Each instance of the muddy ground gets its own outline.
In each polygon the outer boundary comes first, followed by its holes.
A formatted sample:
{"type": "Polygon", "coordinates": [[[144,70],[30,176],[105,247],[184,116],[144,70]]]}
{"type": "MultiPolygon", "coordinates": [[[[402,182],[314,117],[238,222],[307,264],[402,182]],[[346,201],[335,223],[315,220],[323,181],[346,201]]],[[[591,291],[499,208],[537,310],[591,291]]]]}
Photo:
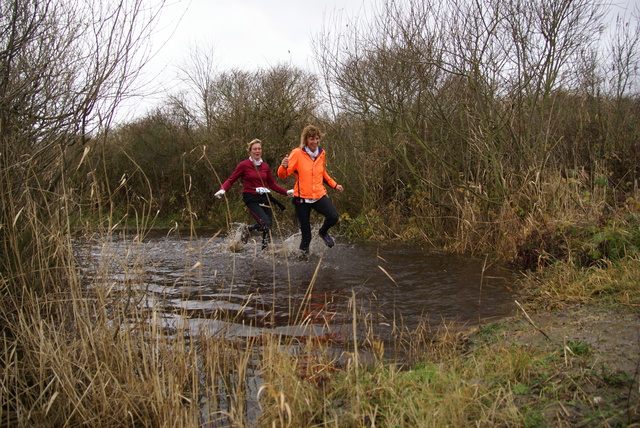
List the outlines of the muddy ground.
{"type": "Polygon", "coordinates": [[[640,369],[640,308],[611,309],[606,307],[574,305],[551,311],[530,311],[522,308],[518,315],[506,322],[498,340],[498,345],[514,344],[534,346],[566,353],[567,361],[548,382],[559,382],[570,378],[576,385],[577,395],[583,400],[561,399],[545,409],[546,426],[568,426],[640,427],[640,395],[639,391],[640,369]],[[572,358],[566,344],[572,343],[589,344],[585,358],[572,358]]]}
{"type": "Polygon", "coordinates": [[[574,306],[551,312],[542,312],[527,314],[537,329],[523,315],[522,319],[528,321],[521,326],[514,327],[514,333],[513,340],[522,343],[537,343],[554,342],[558,344],[563,344],[568,341],[580,341],[590,344],[595,364],[604,364],[615,370],[619,370],[637,376],[640,369],[640,311],[617,310],[592,306],[588,307],[574,306]]]}

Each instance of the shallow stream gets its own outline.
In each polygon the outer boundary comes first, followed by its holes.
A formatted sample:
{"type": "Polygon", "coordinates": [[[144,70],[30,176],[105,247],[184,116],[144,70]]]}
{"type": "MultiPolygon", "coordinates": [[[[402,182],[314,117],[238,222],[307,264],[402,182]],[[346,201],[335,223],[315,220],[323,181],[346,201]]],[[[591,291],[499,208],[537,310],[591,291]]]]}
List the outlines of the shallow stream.
{"type": "MultiPolygon", "coordinates": [[[[323,343],[337,365],[344,356],[353,355],[354,338],[375,337],[383,347],[385,358],[406,362],[413,346],[405,346],[406,337],[429,334],[441,325],[475,326],[512,315],[515,310],[512,288],[516,277],[508,269],[487,265],[485,260],[425,250],[416,246],[385,243],[350,243],[338,236],[336,246],[328,249],[317,236],[312,240],[310,258],[301,261],[297,251],[300,235],[295,234],[282,239],[275,238],[268,250],[262,251],[258,235],[244,245],[239,241],[241,225],[237,225],[228,237],[205,231],[182,234],[175,231],[154,232],[145,236],[119,235],[95,239],[79,239],[74,247],[88,285],[109,290],[134,288],[134,306],[143,311],[150,311],[169,334],[197,335],[203,332],[242,342],[267,332],[292,338],[290,352],[298,355],[298,364],[304,372],[308,356],[304,343],[323,343]]],[[[221,390],[204,399],[201,408],[202,427],[236,426],[228,416],[234,399],[221,390]]],[[[243,415],[249,426],[258,420],[260,412],[258,393],[263,382],[260,372],[251,368],[246,374],[243,415]]],[[[372,348],[368,351],[357,350],[365,358],[381,350],[372,348]]]]}
{"type": "Polygon", "coordinates": [[[382,243],[349,243],[338,237],[336,247],[326,248],[317,237],[313,238],[309,260],[302,260],[297,256],[298,233],[283,239],[275,238],[271,247],[262,251],[257,233],[246,245],[240,244],[238,231],[225,237],[207,231],[185,234],[164,231],[148,234],[142,238],[133,236],[111,237],[108,242],[95,242],[78,245],[78,253],[86,268],[86,275],[91,279],[100,274],[97,266],[108,260],[109,282],[134,284],[145,293],[144,305],[162,313],[167,328],[222,330],[230,336],[245,336],[259,334],[263,328],[294,335],[317,334],[300,328],[300,324],[312,322],[322,335],[332,325],[343,324],[352,312],[348,305],[349,298],[358,302],[358,312],[377,325],[383,341],[394,326],[410,331],[422,323],[431,326],[447,322],[472,326],[509,316],[515,309],[512,293],[514,276],[509,270],[496,266],[487,266],[485,260],[427,250],[416,246],[382,243]]]}

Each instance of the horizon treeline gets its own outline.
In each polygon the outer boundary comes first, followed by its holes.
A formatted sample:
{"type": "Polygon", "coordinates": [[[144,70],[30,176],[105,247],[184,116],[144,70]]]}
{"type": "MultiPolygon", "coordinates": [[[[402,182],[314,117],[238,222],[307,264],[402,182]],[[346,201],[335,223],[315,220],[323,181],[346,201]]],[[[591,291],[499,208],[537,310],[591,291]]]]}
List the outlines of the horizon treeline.
{"type": "MultiPolygon", "coordinates": [[[[47,86],[93,97],[73,111],[62,128],[49,135],[21,138],[32,143],[29,152],[45,153],[50,160],[31,170],[33,179],[55,196],[63,186],[73,220],[72,229],[99,219],[114,224],[153,219],[164,224],[209,226],[222,229],[235,221],[248,221],[239,190],[228,193],[229,204],[215,200],[213,194],[246,154],[246,143],[256,137],[263,141],[264,157],[274,171],[285,154],[298,145],[300,131],[308,122],[318,125],[326,133],[322,145],[328,152],[328,171],[347,190],[328,193],[341,214],[340,231],[356,239],[406,238],[460,252],[493,252],[510,258],[531,234],[586,213],[589,222],[603,217],[606,207],[636,196],[640,151],[639,46],[638,10],[613,19],[617,10],[589,0],[481,1],[442,1],[381,2],[364,22],[331,21],[312,39],[318,74],[286,64],[253,71],[215,69],[215,52],[203,47],[193,49],[191,62],[180,66],[187,90],[168,95],[162,106],[125,124],[85,129],[101,115],[86,115],[109,98],[89,89],[64,88],[65,70],[48,73],[53,83],[34,79],[27,102],[35,104],[47,86]]],[[[14,180],[25,153],[15,152],[4,157],[5,182],[14,180]]],[[[20,117],[26,130],[43,132],[37,113],[20,117]]],[[[5,151],[8,146],[10,127],[2,126],[5,151]]],[[[21,203],[4,218],[15,219],[21,203]]],[[[283,216],[284,221],[294,223],[292,210],[283,216]]],[[[3,106],[4,115],[16,111],[3,106]]],[[[278,183],[290,188],[290,179],[278,183]]],[[[96,58],[98,66],[108,59],[96,58]]]]}
{"type": "MultiPolygon", "coordinates": [[[[637,165],[640,158],[638,78],[639,50],[638,11],[630,17],[611,20],[612,10],[588,0],[447,2],[413,1],[385,3],[365,24],[346,26],[333,22],[313,40],[319,75],[286,64],[259,71],[215,71],[212,52],[196,51],[182,71],[192,90],[169,97],[164,105],[146,116],[94,140],[93,150],[82,174],[97,173],[92,181],[78,174],[79,182],[113,190],[106,192],[130,210],[150,209],[179,223],[195,219],[218,227],[226,225],[225,205],[215,201],[212,195],[245,154],[245,143],[256,137],[263,141],[266,160],[275,171],[282,157],[298,144],[301,128],[311,122],[324,129],[329,171],[347,189],[343,194],[329,193],[342,215],[342,231],[359,238],[397,237],[420,240],[462,251],[512,253],[531,228],[573,210],[583,210],[582,201],[566,199],[557,186],[561,179],[586,195],[604,191],[608,199],[628,194],[637,188],[637,165]]],[[[238,192],[230,192],[233,221],[246,221],[238,192]]]]}

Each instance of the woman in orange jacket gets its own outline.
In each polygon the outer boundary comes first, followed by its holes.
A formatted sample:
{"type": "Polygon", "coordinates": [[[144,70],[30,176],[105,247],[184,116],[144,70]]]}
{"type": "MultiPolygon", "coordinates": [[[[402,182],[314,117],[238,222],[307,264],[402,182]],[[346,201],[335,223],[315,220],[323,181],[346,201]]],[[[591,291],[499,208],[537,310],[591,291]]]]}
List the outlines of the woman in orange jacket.
{"type": "Polygon", "coordinates": [[[302,130],[300,146],[294,149],[283,160],[277,171],[278,177],[283,179],[293,174],[296,179],[293,201],[295,208],[296,215],[299,221],[302,237],[299,249],[307,255],[312,237],[311,232],[310,217],[312,208],[326,218],[319,230],[319,235],[328,247],[333,247],[335,243],[333,236],[328,233],[329,229],[338,223],[339,217],[336,210],[327,196],[327,192],[324,183],[341,192],[345,189],[326,173],[326,153],[319,145],[322,134],[318,128],[313,125],[309,125],[302,130]]]}

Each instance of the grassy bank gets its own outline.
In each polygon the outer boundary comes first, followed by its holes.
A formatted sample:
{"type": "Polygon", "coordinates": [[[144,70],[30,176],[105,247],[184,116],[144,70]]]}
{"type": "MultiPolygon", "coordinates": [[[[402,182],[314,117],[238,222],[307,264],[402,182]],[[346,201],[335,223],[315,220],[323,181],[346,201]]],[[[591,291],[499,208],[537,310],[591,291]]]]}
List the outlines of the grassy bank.
{"type": "Polygon", "coordinates": [[[373,364],[358,366],[355,361],[337,371],[324,370],[320,380],[283,371],[280,364],[267,365],[267,388],[264,424],[269,425],[275,420],[277,426],[517,426],[532,427],[555,426],[625,426],[640,422],[640,404],[638,390],[640,359],[640,260],[635,256],[595,268],[580,268],[563,264],[524,279],[519,298],[520,314],[512,319],[483,326],[473,331],[457,331],[447,328],[433,333],[432,340],[413,343],[422,359],[412,365],[403,367],[386,363],[382,357],[373,364]]]}
{"type": "MultiPolygon", "coordinates": [[[[180,326],[181,313],[169,323],[164,315],[143,305],[145,260],[135,256],[136,237],[127,243],[132,248],[119,257],[109,250],[109,235],[97,238],[105,245],[98,259],[98,274],[89,278],[70,264],[65,275],[72,280],[68,288],[48,293],[27,292],[6,294],[1,316],[6,327],[3,337],[1,422],[5,426],[322,426],[358,427],[363,426],[623,426],[640,421],[638,410],[638,365],[640,361],[638,310],[640,306],[640,260],[635,252],[584,265],[569,257],[540,264],[538,269],[523,276],[517,288],[520,310],[514,318],[468,330],[446,323],[435,332],[424,326],[412,331],[397,330],[393,341],[406,357],[399,363],[386,353],[366,313],[359,313],[357,300],[353,296],[344,330],[352,332],[344,341],[345,352],[336,356],[331,342],[265,334],[239,340],[224,332],[189,332],[180,326]],[[111,282],[114,263],[126,268],[123,281],[111,282]]],[[[301,314],[295,323],[305,325],[314,321],[301,314]]],[[[304,301],[296,313],[310,313],[304,301]]],[[[220,321],[237,321],[219,314],[220,321]]],[[[625,237],[635,231],[619,229],[625,237]]]]}
{"type": "MultiPolygon", "coordinates": [[[[90,223],[77,235],[96,240],[102,250],[92,261],[97,274],[89,275],[79,265],[68,232],[84,227],[51,205],[48,217],[59,221],[52,234],[41,219],[41,204],[33,203],[11,215],[16,233],[6,234],[6,247],[17,251],[32,250],[28,265],[17,256],[13,270],[2,278],[3,293],[0,314],[3,330],[0,420],[4,426],[253,426],[490,426],[623,425],[637,422],[638,351],[639,259],[640,238],[637,198],[629,197],[617,204],[616,193],[602,186],[591,192],[574,181],[556,177],[537,200],[537,208],[518,214],[510,207],[490,223],[476,213],[479,201],[467,195],[465,213],[445,241],[447,250],[461,252],[485,235],[500,243],[495,254],[512,254],[511,262],[524,276],[514,287],[521,310],[516,318],[470,331],[444,324],[437,332],[423,326],[412,332],[397,327],[389,341],[397,346],[387,354],[367,313],[361,313],[354,297],[345,320],[344,352],[337,356],[330,342],[279,336],[268,332],[240,340],[228,331],[187,331],[182,322],[189,314],[177,313],[173,319],[145,304],[145,260],[136,246],[156,224],[153,209],[135,210],[129,215],[111,210],[102,222],[90,223]],[[121,237],[126,246],[119,252],[109,251],[115,235],[124,227],[137,233],[121,237]],[[404,358],[399,364],[391,354],[402,351],[404,358]]],[[[402,219],[409,219],[409,230],[427,230],[423,219],[372,211],[354,219],[343,217],[342,232],[359,238],[408,239],[401,231],[402,219]]],[[[228,224],[243,212],[239,203],[230,203],[222,217],[228,224]]],[[[232,314],[217,313],[211,321],[236,322],[232,314]]],[[[195,216],[187,214],[183,222],[195,233],[195,216]]],[[[295,314],[312,313],[305,300],[295,314]]],[[[313,320],[300,315],[294,324],[309,325],[313,320]]],[[[283,214],[277,213],[276,227],[286,227],[283,214]]]]}

